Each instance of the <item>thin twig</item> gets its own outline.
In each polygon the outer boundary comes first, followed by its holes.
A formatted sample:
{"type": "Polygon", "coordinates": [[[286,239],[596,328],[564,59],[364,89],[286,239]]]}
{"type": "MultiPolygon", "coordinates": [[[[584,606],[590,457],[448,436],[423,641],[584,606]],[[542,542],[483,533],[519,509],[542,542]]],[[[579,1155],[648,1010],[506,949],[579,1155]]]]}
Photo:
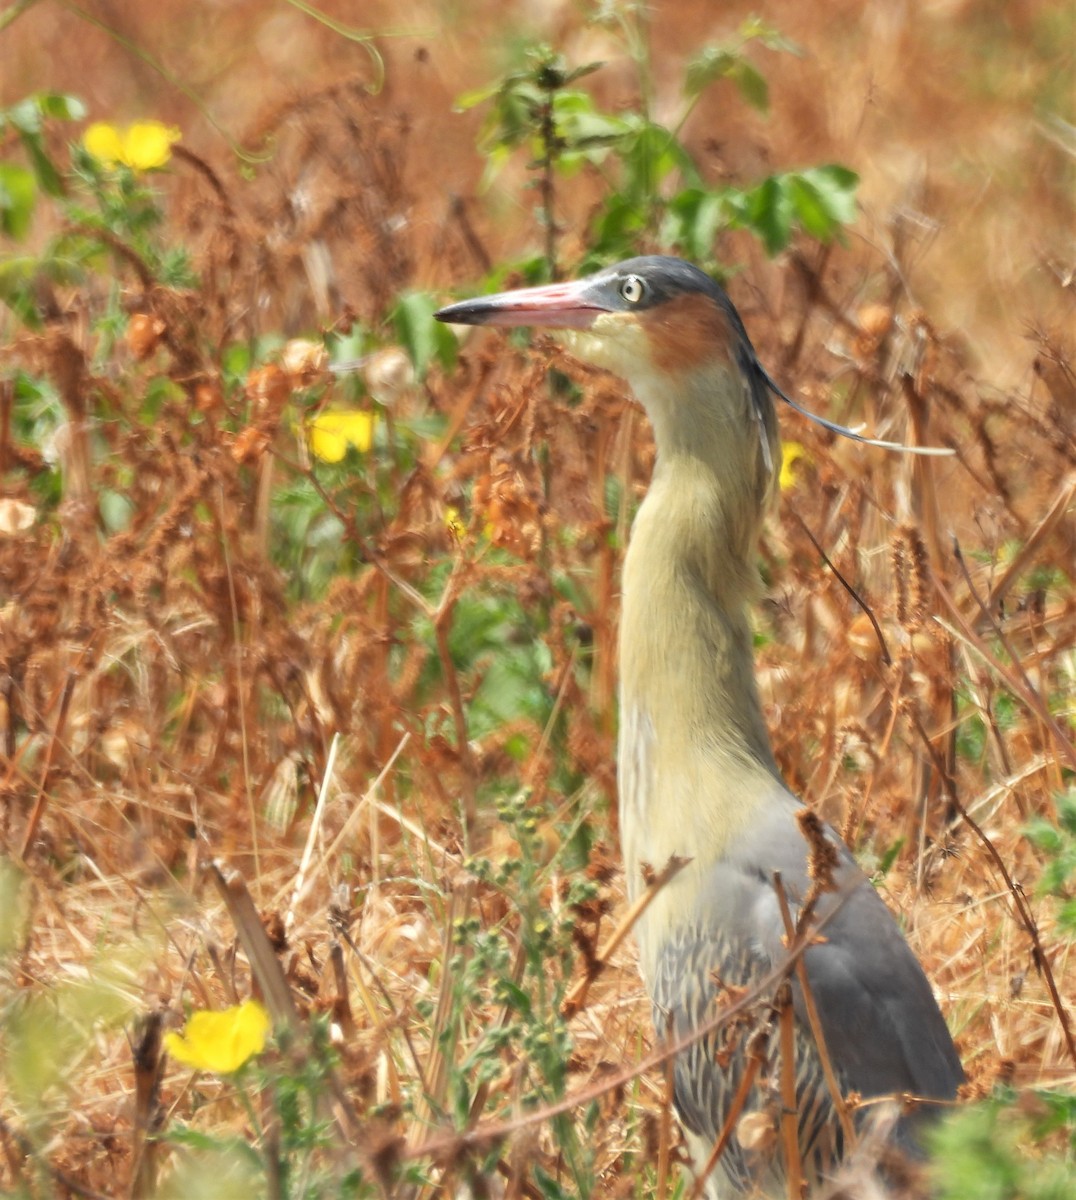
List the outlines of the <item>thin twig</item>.
{"type": "Polygon", "coordinates": [[[81,650],[75,663],[70,666],[61,693],[56,723],[49,739],[33,808],[28,819],[19,855],[19,860],[25,862],[47,804],[47,787],[57,746],[61,741],[78,675],[77,669],[90,648],[88,644],[81,650]]]}
{"type": "Polygon", "coordinates": [[[779,988],[777,1002],[779,1040],[780,1046],[780,1090],[782,1106],[780,1126],[784,1147],[786,1170],[786,1188],[788,1200],[802,1200],[803,1172],[798,1130],[798,1106],[795,1083],[795,1016],[789,982],[785,980],[779,988]]]}
{"type": "Polygon", "coordinates": [[[544,85],[539,82],[546,94],[539,115],[539,136],[542,142],[541,173],[538,184],[542,207],[542,222],[544,233],[544,253],[551,280],[557,280],[559,276],[557,260],[557,228],[554,215],[555,197],[555,162],[559,145],[559,140],[553,116],[554,94],[559,85],[553,82],[544,85]]]}
{"type": "Polygon", "coordinates": [[[296,906],[304,888],[306,874],[321,825],[322,819],[332,777],[340,739],[339,733],[334,733],[319,792],[306,842],[296,875],[292,897],[285,915],[284,923],[285,931],[289,933],[294,923],[296,906]]]}
{"type": "Polygon", "coordinates": [[[1027,538],[999,579],[991,587],[986,606],[992,614],[1004,598],[1013,581],[1026,569],[1043,541],[1052,533],[1071,506],[1076,495],[1076,478],[1071,474],[1062,484],[1053,503],[1027,538]]]}
{"type": "Polygon", "coordinates": [[[812,928],[810,939],[797,936],[782,960],[740,993],[737,998],[697,1025],[687,1034],[663,1045],[646,1057],[626,1068],[544,1107],[528,1111],[512,1119],[481,1124],[467,1131],[446,1133],[402,1150],[401,1158],[408,1161],[423,1158],[439,1159],[444,1156],[457,1155],[469,1148],[478,1148],[563,1114],[622,1088],[641,1075],[664,1066],[666,1062],[728,1024],[768,995],[794,968],[796,963],[852,895],[850,890],[812,928]]]}
{"type": "Polygon", "coordinates": [[[912,712],[912,722],[946,788],[949,800],[962,819],[971,829],[984,847],[1012,897],[1020,923],[1031,940],[1033,962],[1045,981],[1065,1039],[1069,1055],[1076,1066],[1076,1038],[1071,1027],[1067,1011],[1060,995],[1047,952],[1042,942],[1038,927],[1029,907],[1023,887],[1013,879],[996,847],[982,828],[971,816],[958,798],[952,782],[917,713],[912,712]]]}
{"type": "Polygon", "coordinates": [[[156,279],[146,262],[135,250],[109,229],[73,221],[65,226],[64,232],[69,235],[81,236],[106,245],[131,266],[138,278],[143,291],[150,292],[156,284],[156,279]]]}
{"type": "Polygon", "coordinates": [[[592,961],[588,962],[586,974],[571,988],[562,1005],[562,1013],[569,1017],[581,1008],[591,985],[604,969],[611,957],[663,887],[692,860],[673,855],[656,875],[648,881],[647,887],[635,900],[621,918],[609,938],[592,961]]]}
{"type": "Polygon", "coordinates": [[[484,245],[476,233],[468,215],[465,200],[455,193],[450,199],[449,206],[450,215],[457,225],[464,242],[478,266],[480,274],[485,275],[492,272],[494,263],[484,245]]]}
{"type": "Polygon", "coordinates": [[[396,575],[383,558],[361,536],[353,515],[339,506],[331,494],[323,487],[312,468],[304,466],[272,446],[271,453],[294,473],[309,482],[325,505],[348,532],[349,539],[358,551],[363,562],[370,564],[396,587],[423,613],[432,619],[435,609],[410,583],[396,575]]]}
{"type": "MultiPolygon", "coordinates": [[[[27,1163],[33,1163],[31,1170],[34,1176],[41,1172],[46,1173],[63,1190],[86,1200],[109,1200],[108,1196],[84,1185],[74,1178],[51,1164],[46,1157],[39,1152],[39,1148],[0,1115],[0,1135],[12,1142],[27,1163]]],[[[32,1194],[27,1187],[27,1194],[32,1194]]]]}
{"type": "Polygon", "coordinates": [[[673,1107],[675,1100],[675,1061],[671,1059],[665,1065],[663,1073],[663,1092],[659,1118],[658,1156],[656,1175],[656,1192],[657,1200],[667,1200],[670,1168],[670,1151],[673,1135],[673,1107]]]}
{"type": "MultiPolygon", "coordinates": [[[[425,1094],[429,1092],[429,1086],[419,1053],[414,1043],[410,1026],[400,1019],[400,1014],[387,987],[376,969],[376,965],[356,943],[347,929],[340,924],[335,930],[340,938],[344,941],[366,969],[386,1004],[396,1026],[400,1029],[409,1052],[421,1092],[425,1094]]],[[[368,991],[359,978],[359,983],[365,993],[364,1002],[372,1018],[377,1018],[377,1014],[368,991]]]]}
{"type": "MultiPolygon", "coordinates": [[[[796,961],[795,974],[800,987],[808,1022],[819,1056],[824,1078],[840,1122],[845,1139],[846,1150],[850,1150],[855,1143],[856,1135],[847,1104],[833,1068],[817,1008],[809,982],[805,959],[801,958],[796,961]]],[[[774,886],[785,930],[785,937],[790,942],[799,933],[803,933],[802,918],[799,930],[794,925],[787,896],[780,873],[775,871],[773,877],[774,886]]]]}
{"type": "Polygon", "coordinates": [[[160,1114],[160,1085],[163,1067],[161,1030],[163,1022],[163,1011],[158,1009],[149,1013],[141,1023],[136,1042],[132,1045],[134,1088],[134,1095],[131,1138],[131,1161],[129,1193],[131,1200],[141,1200],[154,1196],[157,1191],[158,1143],[154,1134],[160,1114]]]}
{"type": "Polygon", "coordinates": [[[274,1025],[297,1031],[302,1027],[289,984],[246,884],[237,870],[226,871],[220,863],[211,860],[202,868],[216,888],[225,906],[247,958],[274,1025]]]}
{"type": "Polygon", "coordinates": [[[985,847],[1011,894],[1025,929],[1033,944],[1033,961],[1044,978],[1065,1039],[1069,1055],[1076,1066],[1076,1041],[1067,1009],[1060,995],[1048,953],[1042,942],[1038,927],[1029,907],[1023,887],[1014,880],[1008,871],[1000,854],[989,838],[957,799],[953,796],[952,801],[957,810],[985,847]]]}
{"type": "Polygon", "coordinates": [[[827,567],[831,570],[839,582],[859,606],[868,618],[873,628],[879,644],[883,660],[886,666],[892,665],[892,659],[881,628],[870,607],[859,593],[845,578],[829,558],[812,532],[798,512],[790,510],[793,517],[798,523],[827,567]]]}
{"type": "Polygon", "coordinates": [[[247,724],[246,699],[246,688],[244,682],[242,628],[231,557],[227,535],[228,523],[225,516],[224,484],[220,485],[218,525],[222,555],[225,569],[232,622],[232,631],[236,685],[236,699],[240,728],[240,744],[243,767],[243,782],[246,799],[254,866],[254,878],[260,891],[262,881],[261,876],[257,811],[255,803],[250,756],[250,742],[247,724]]]}
{"type": "Polygon", "coordinates": [[[469,848],[477,828],[476,770],[471,750],[467,716],[458,675],[448,642],[452,616],[458,596],[458,583],[462,559],[458,559],[447,583],[433,621],[438,654],[449,696],[457,743],[457,754],[463,777],[461,795],[465,840],[469,848]]]}
{"type": "MultiPolygon", "coordinates": [[[[209,862],[204,868],[225,905],[263,996],[274,1026],[290,1030],[296,1037],[291,1053],[304,1056],[313,1053],[293,998],[290,985],[244,881],[237,871],[225,872],[217,862],[209,862]]],[[[317,1100],[326,1114],[330,1112],[342,1136],[350,1141],[358,1134],[353,1108],[335,1068],[326,1067],[327,1092],[317,1100]]]]}
{"type": "MultiPolygon", "coordinates": [[[[538,765],[546,754],[552,733],[561,710],[567,691],[567,687],[578,656],[578,647],[573,647],[559,672],[553,688],[554,701],[537,747],[528,762],[524,780],[526,785],[532,785],[538,773],[538,765]]],[[[536,795],[534,802],[541,798],[536,795]]]]}
{"type": "MultiPolygon", "coordinates": [[[[402,735],[390,757],[358,803],[352,810],[343,826],[330,845],[319,858],[318,863],[301,892],[293,898],[292,905],[299,905],[312,883],[323,871],[355,827],[367,804],[371,802],[381,784],[412,737],[409,731],[402,735]]],[[[281,888],[272,901],[274,906],[280,903],[287,888],[281,888]]],[[[389,811],[389,815],[396,817],[405,827],[411,828],[403,817],[394,811],[389,811]]],[[[387,806],[379,806],[384,811],[388,811],[387,806]]],[[[411,830],[417,833],[421,831],[411,830]]]]}
{"type": "Polygon", "coordinates": [[[1054,736],[1060,749],[1072,768],[1076,770],[1076,749],[1034,686],[1002,628],[976,591],[958,542],[955,536],[952,541],[953,551],[971,596],[984,618],[1006,652],[1023,685],[1022,689],[1012,675],[988,650],[967,624],[955,603],[939,581],[935,580],[936,589],[953,614],[960,622],[965,635],[973,646],[1003,678],[1014,693],[1020,695],[1054,736]]]}

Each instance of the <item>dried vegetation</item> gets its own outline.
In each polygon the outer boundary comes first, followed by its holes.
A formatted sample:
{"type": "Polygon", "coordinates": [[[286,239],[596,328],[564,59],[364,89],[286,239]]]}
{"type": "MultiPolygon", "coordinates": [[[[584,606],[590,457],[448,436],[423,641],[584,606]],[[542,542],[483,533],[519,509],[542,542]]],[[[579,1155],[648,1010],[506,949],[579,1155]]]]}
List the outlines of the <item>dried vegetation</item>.
{"type": "MultiPolygon", "coordinates": [[[[551,995],[594,965],[625,904],[615,845],[615,647],[619,558],[653,459],[646,424],[613,380],[568,361],[543,340],[526,350],[483,332],[464,343],[457,368],[394,388],[371,450],[330,471],[311,460],[295,431],[302,414],[350,392],[318,364],[257,353],[239,378],[228,369],[230,347],[276,334],[344,332],[357,322],[392,350],[387,316],[402,289],[477,279],[500,251],[424,170],[420,95],[372,97],[351,79],[302,93],[257,118],[248,144],[275,150],[251,181],[186,149],[177,156],[165,203],[170,235],[192,247],[200,289],[172,290],[116,245],[112,277],[55,293],[42,333],[9,333],[0,362],[49,383],[61,414],[49,448],[14,436],[12,383],[0,383],[0,650],[3,854],[25,874],[26,931],[6,970],[5,1004],[44,1004],[71,1039],[66,1074],[38,1096],[39,1129],[13,1119],[27,1098],[0,1099],[0,1182],[46,1195],[152,1193],[130,1031],[178,1023],[186,1007],[219,1007],[251,993],[250,947],[237,948],[237,906],[201,869],[211,859],[238,873],[265,919],[299,1013],[331,1012],[343,1031],[336,1082],[353,1145],[326,1154],[338,1175],[357,1163],[375,1181],[410,1163],[438,1163],[444,1191],[533,1196],[537,1168],[566,1186],[564,1147],[585,1140],[594,1156],[593,1196],[631,1195],[645,1170],[676,1157],[660,1069],[625,1080],[622,1068],[646,1057],[651,1023],[626,940],[570,1008],[563,1089],[589,1099],[558,1120],[528,1120],[524,1104],[553,1105],[557,1093],[538,1047],[516,1038],[475,1064],[467,1056],[514,1017],[505,981],[535,991],[534,948],[545,944],[551,995]],[[323,570],[288,506],[299,488],[320,506],[304,533],[332,530],[334,551],[323,570]],[[125,340],[109,349],[94,328],[115,282],[128,315],[125,340]],[[473,948],[493,932],[510,958],[482,975],[473,948]],[[449,1130],[488,1122],[506,1137],[457,1139],[449,1130]],[[79,1003],[102,1005],[112,1020],[75,1019],[79,1003]],[[299,869],[321,789],[312,853],[299,869]],[[47,1184],[22,1155],[33,1141],[47,1184]],[[516,893],[520,859],[533,894],[516,893]],[[537,911],[556,927],[542,944],[537,911]],[[473,1080],[462,1112],[458,1076],[473,1080]]],[[[909,460],[843,443],[785,416],[784,435],[804,448],[760,547],[766,595],[758,615],[758,670],[778,758],[789,782],[873,864],[941,998],[977,1096],[1001,1079],[1066,1088],[1076,1077],[1070,998],[1076,993],[1076,954],[1033,889],[1042,863],[1021,830],[1053,806],[1072,771],[1076,612],[1073,588],[1076,377],[1063,331],[1039,330],[1024,342],[1025,378],[995,388],[909,293],[910,253],[897,216],[877,237],[887,251],[809,247],[731,284],[763,360],[811,406],[894,438],[953,447],[952,460],[909,460]]],[[[161,1122],[243,1132],[248,1119],[227,1086],[169,1066],[160,1082],[161,1122]]],[[[782,154],[782,147],[745,144],[738,154],[782,154]]],[[[168,1152],[158,1148],[154,1168],[168,1181],[168,1152]]],[[[731,239],[725,258],[756,253],[731,239]]]]}

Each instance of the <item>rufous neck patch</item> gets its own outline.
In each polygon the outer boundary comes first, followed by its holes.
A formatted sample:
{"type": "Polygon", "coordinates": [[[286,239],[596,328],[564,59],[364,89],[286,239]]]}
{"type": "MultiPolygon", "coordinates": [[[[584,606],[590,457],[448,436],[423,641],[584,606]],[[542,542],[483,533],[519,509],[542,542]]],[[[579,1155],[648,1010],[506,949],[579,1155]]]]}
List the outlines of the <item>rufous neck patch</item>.
{"type": "Polygon", "coordinates": [[[700,293],[685,293],[639,314],[638,321],[647,337],[651,362],[658,371],[675,372],[700,368],[709,362],[729,363],[732,359],[733,342],[736,335],[727,313],[708,296],[700,293]]]}

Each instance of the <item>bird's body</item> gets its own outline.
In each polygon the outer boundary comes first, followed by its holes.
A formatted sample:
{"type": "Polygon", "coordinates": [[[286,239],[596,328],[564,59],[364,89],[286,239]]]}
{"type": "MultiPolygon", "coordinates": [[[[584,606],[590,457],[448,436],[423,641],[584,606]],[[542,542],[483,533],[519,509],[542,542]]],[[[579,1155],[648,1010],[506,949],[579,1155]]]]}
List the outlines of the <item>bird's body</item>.
{"type": "MultiPolygon", "coordinates": [[[[778,443],[771,388],[731,302],[709,277],[680,260],[650,257],[628,261],[581,282],[488,297],[443,309],[443,319],[492,324],[544,324],[566,329],[571,350],[627,378],[653,425],[658,457],[649,491],[636,517],[624,565],[620,644],[620,727],[618,765],[621,835],[629,895],[640,893],[647,865],[660,869],[674,854],[690,862],[660,890],[636,925],[641,967],[660,1033],[682,1038],[713,1016],[720,993],[752,986],[784,960],[788,946],[773,873],[778,871],[794,916],[809,889],[808,847],[796,817],[800,804],[784,785],[773,757],[755,683],[747,608],[757,591],[754,550],[774,485],[778,443]]],[[[938,1101],[952,1100],[963,1077],[955,1049],[922,970],[887,910],[835,832],[825,830],[836,854],[835,889],[823,895],[816,911],[824,932],[803,958],[829,1057],[842,1092],[871,1097],[906,1094],[938,1101]]],[[[746,1065],[746,1042],[714,1032],[679,1053],[675,1066],[675,1102],[699,1167],[722,1132],[746,1065]]],[[[794,980],[796,1100],[800,1167],[810,1186],[820,1182],[844,1153],[844,1135],[810,1029],[800,984],[794,980]]],[[[733,1135],[708,1181],[711,1196],[786,1195],[787,1164],[779,1152],[753,1150],[733,1135]]],[[[779,1053],[776,1049],[741,1111],[781,1112],[779,1053]]],[[[898,1125],[897,1140],[913,1145],[915,1114],[898,1125]]]]}

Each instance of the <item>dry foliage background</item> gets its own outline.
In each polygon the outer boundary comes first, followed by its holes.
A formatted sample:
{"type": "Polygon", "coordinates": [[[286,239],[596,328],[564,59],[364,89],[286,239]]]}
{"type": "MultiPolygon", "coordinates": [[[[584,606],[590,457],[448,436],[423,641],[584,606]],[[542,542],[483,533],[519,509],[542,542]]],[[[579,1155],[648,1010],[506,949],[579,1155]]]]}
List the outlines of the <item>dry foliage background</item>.
{"type": "MultiPolygon", "coordinates": [[[[180,124],[184,140],[161,184],[168,239],[190,247],[200,287],[169,289],[117,250],[104,273],[46,297],[47,328],[29,334],[4,317],[0,365],[49,382],[62,413],[49,448],[13,435],[11,384],[1,383],[3,500],[33,505],[33,524],[0,530],[0,668],[4,857],[20,866],[28,924],[3,982],[7,1017],[46,1028],[63,1050],[63,1072],[24,1097],[11,1062],[0,1100],[0,1185],[29,1194],[149,1194],[130,1035],[152,1013],[170,1028],[191,1007],[219,1007],[251,992],[231,910],[198,866],[212,858],[239,873],[269,925],[300,1011],[332,1011],[345,1030],[337,1081],[357,1126],[336,1159],[376,1180],[455,1122],[505,1119],[566,1089],[581,1094],[647,1053],[650,1017],[626,942],[571,1016],[542,1028],[572,1043],[558,1084],[534,1044],[513,1044],[487,1069],[467,1054],[510,1018],[503,981],[537,987],[530,955],[545,944],[550,989],[576,981],[624,907],[615,828],[615,642],[619,556],[653,457],[646,425],[616,382],[572,364],[543,341],[528,350],[483,333],[466,340],[456,369],[413,382],[398,356],[378,360],[401,373],[379,414],[373,449],[332,470],[311,461],[295,432],[305,410],[354,395],[353,384],[280,357],[283,339],[357,328],[392,356],[391,311],[402,291],[464,287],[538,243],[523,159],[479,192],[478,115],[452,112],[453,97],[502,71],[512,41],[531,32],[555,40],[573,61],[611,60],[590,82],[608,107],[632,105],[636,79],[615,47],[570,4],[363,5],[363,28],[387,31],[385,87],[372,95],[365,51],[285,4],[178,5],[36,4],[1,34],[3,104],[44,87],[79,93],[99,120],[153,116],[180,124]],[[193,92],[236,143],[270,156],[248,171],[184,93],[151,69],[150,55],[193,92]],[[131,321],[114,344],[95,325],[116,287],[131,321]],[[326,789],[310,866],[298,869],[321,787],[326,789]],[[575,387],[549,387],[552,365],[575,387]],[[93,22],[120,30],[134,54],[93,22]]],[[[790,785],[845,832],[897,913],[938,992],[978,1096],[999,1080],[1071,1088],[1075,1062],[1018,902],[1032,914],[1064,1006],[1076,992],[1076,954],[1054,927],[1055,903],[1034,894],[1043,863],[1021,831],[1033,816],[1049,816],[1073,766],[1074,597],[1071,162],[1041,115],[1072,75],[1071,12],[1043,3],[755,5],[808,51],[773,68],[769,121],[719,91],[695,112],[685,136],[715,180],[748,181],[778,167],[839,160],[862,173],[862,217],[844,248],[804,242],[772,262],[745,233],[720,239],[731,288],[764,363],[817,411],[956,450],[955,458],[921,463],[838,442],[789,414],[783,432],[805,448],[760,548],[767,598],[758,615],[758,668],[778,757],[790,785]],[[868,605],[878,629],[826,566],[823,555],[868,605]]],[[[480,1161],[511,1195],[535,1195],[535,1163],[573,1194],[565,1146],[590,1144],[595,1196],[634,1195],[671,1142],[657,1070],[553,1122],[527,1124],[493,1147],[440,1146],[441,1187],[483,1188],[480,1161]]],[[[692,49],[734,27],[751,5],[655,4],[652,31],[658,112],[692,49]]],[[[242,1132],[248,1119],[228,1085],[169,1066],[162,1081],[163,1123],[242,1132]]],[[[598,184],[585,176],[559,196],[563,262],[580,257],[598,184]]],[[[161,1148],[156,1164],[167,1195],[174,1164],[161,1148]]]]}

